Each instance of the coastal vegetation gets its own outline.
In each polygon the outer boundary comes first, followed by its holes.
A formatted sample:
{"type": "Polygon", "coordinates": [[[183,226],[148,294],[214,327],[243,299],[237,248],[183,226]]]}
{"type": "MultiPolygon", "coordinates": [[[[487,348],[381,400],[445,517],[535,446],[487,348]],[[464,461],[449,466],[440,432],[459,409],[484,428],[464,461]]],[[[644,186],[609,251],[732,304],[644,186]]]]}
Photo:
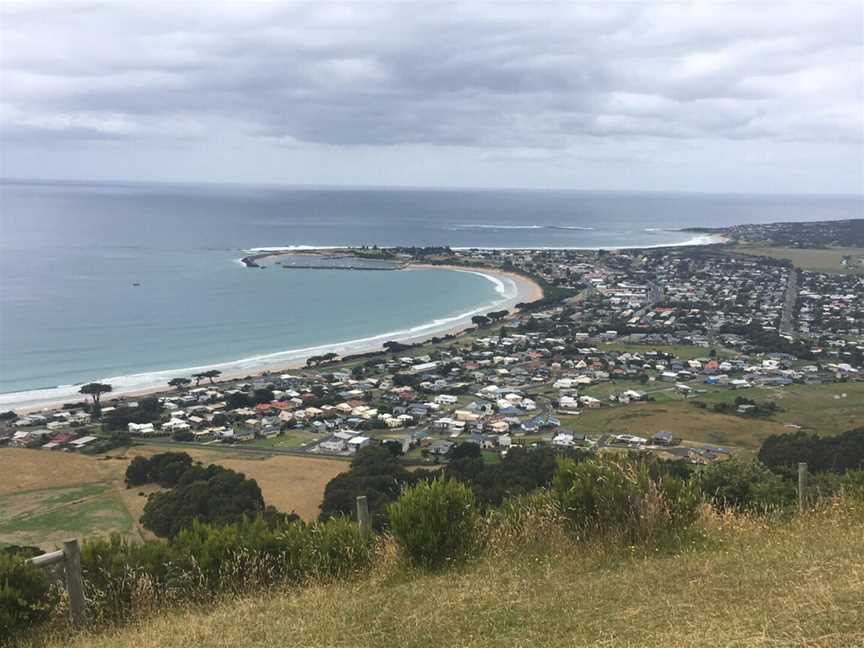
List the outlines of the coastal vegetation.
{"type": "Polygon", "coordinates": [[[112,386],[108,384],[93,382],[83,385],[79,390],[79,394],[90,396],[92,400],[95,409],[98,411],[101,403],[101,395],[112,392],[112,386]]]}
{"type": "MultiPolygon", "coordinates": [[[[81,559],[90,612],[88,632],[71,638],[62,621],[62,608],[40,586],[21,585],[22,553],[0,564],[0,577],[15,585],[16,599],[34,611],[45,605],[47,626],[22,628],[17,607],[10,607],[5,629],[27,644],[54,645],[61,635],[67,645],[124,645],[136,638],[147,646],[172,628],[197,619],[197,638],[215,636],[225,606],[279,610],[294,622],[305,618],[301,633],[313,645],[330,632],[319,626],[337,605],[316,608],[313,627],[301,603],[326,595],[345,602],[350,591],[354,609],[369,611],[386,621],[423,590],[500,607],[501,596],[515,585],[534,594],[524,603],[546,619],[561,592],[550,582],[579,575],[580,587],[592,593],[592,601],[612,599],[628,587],[646,588],[670,600],[661,612],[667,621],[656,627],[638,612],[660,640],[672,638],[668,607],[684,606],[680,591],[682,574],[701,574],[698,591],[713,591],[712,624],[734,616],[743,595],[749,606],[776,614],[775,602],[764,603],[767,574],[779,593],[791,583],[792,575],[810,563],[808,588],[784,590],[786,604],[804,605],[803,595],[817,582],[834,615],[832,640],[824,645],[848,645],[860,628],[853,620],[860,610],[861,580],[843,575],[862,558],[864,523],[864,470],[848,470],[831,490],[809,499],[804,513],[796,514],[795,497],[777,497],[793,482],[759,464],[740,459],[681,474],[663,463],[623,454],[587,459],[559,459],[550,486],[504,499],[501,505],[481,510],[470,487],[451,477],[431,475],[403,488],[387,509],[381,535],[366,535],[344,515],[308,525],[294,518],[257,513],[229,522],[207,524],[195,521],[163,542],[129,542],[118,537],[85,541],[81,559]],[[735,574],[735,598],[717,596],[735,574]]],[[[191,465],[185,458],[166,455],[136,466],[129,477],[175,479],[172,464],[191,465]]],[[[558,640],[595,636],[600,626],[582,623],[559,629],[558,640]]],[[[819,624],[794,627],[798,641],[817,637],[825,628],[819,624]]],[[[519,616],[519,627],[531,627],[532,636],[546,637],[538,620],[519,616]]],[[[275,643],[285,631],[269,625],[257,639],[275,643]]],[[[414,622],[408,632],[426,636],[427,625],[414,622]]],[[[375,634],[368,645],[379,645],[396,635],[375,634]]],[[[455,623],[466,623],[469,615],[455,614],[455,623]]],[[[738,637],[737,625],[722,636],[738,637]]],[[[622,635],[627,632],[601,613],[622,635]]],[[[391,470],[379,456],[378,469],[391,470]]],[[[256,611],[244,623],[258,623],[256,611]]],[[[512,636],[504,625],[502,637],[512,636]]]]}

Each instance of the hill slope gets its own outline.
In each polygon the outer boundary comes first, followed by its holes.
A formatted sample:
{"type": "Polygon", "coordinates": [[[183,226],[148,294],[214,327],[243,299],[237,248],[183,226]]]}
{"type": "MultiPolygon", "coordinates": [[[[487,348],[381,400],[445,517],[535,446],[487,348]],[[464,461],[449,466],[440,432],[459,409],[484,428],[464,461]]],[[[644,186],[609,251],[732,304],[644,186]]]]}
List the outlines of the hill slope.
{"type": "Polygon", "coordinates": [[[312,586],[296,593],[284,591],[230,600],[208,610],[189,610],[156,616],[137,625],[99,636],[67,637],[57,645],[112,648],[207,647],[444,646],[864,646],[864,509],[845,505],[775,526],[749,518],[708,516],[704,521],[710,540],[675,554],[629,555],[628,550],[581,546],[561,539],[538,551],[498,551],[470,569],[438,575],[410,574],[386,557],[383,568],[354,582],[312,586]]]}

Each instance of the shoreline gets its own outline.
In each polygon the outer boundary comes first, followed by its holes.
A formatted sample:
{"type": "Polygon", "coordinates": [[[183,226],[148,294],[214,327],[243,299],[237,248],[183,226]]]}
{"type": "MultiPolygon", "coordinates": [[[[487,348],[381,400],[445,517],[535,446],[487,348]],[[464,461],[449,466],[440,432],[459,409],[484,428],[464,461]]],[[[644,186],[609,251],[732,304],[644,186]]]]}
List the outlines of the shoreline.
{"type": "MultiPolygon", "coordinates": [[[[92,380],[112,384],[115,390],[102,399],[104,405],[124,399],[176,392],[166,384],[168,379],[212,369],[224,370],[218,382],[255,378],[268,374],[286,372],[306,367],[306,358],[331,351],[343,356],[383,350],[383,343],[391,340],[406,343],[422,343],[434,337],[459,334],[472,327],[471,316],[504,309],[512,311],[517,303],[535,301],[543,297],[542,288],[535,282],[524,276],[494,268],[474,268],[455,265],[408,264],[394,271],[438,270],[464,272],[482,276],[496,285],[496,290],[501,297],[490,303],[480,304],[468,312],[423,323],[403,331],[389,331],[364,338],[323,344],[312,347],[285,350],[237,360],[185,368],[164,370],[92,380]],[[123,387],[116,384],[122,380],[143,380],[148,376],[154,381],[159,380],[159,384],[123,387]],[[508,282],[512,288],[508,291],[508,282]]],[[[58,408],[65,404],[87,400],[77,392],[80,384],[0,394],[0,410],[13,409],[20,415],[58,408]],[[39,396],[39,392],[53,392],[66,389],[67,393],[39,396]]],[[[210,385],[208,381],[202,379],[201,388],[210,385]]]]}
{"type": "Polygon", "coordinates": [[[699,247],[717,245],[723,245],[734,242],[729,238],[720,234],[702,234],[683,242],[675,243],[665,243],[645,245],[603,246],[545,246],[523,247],[464,246],[458,247],[451,247],[450,249],[459,251],[474,250],[501,250],[505,251],[532,250],[572,250],[595,251],[604,250],[608,251],[673,248],[684,247],[699,247]]]}

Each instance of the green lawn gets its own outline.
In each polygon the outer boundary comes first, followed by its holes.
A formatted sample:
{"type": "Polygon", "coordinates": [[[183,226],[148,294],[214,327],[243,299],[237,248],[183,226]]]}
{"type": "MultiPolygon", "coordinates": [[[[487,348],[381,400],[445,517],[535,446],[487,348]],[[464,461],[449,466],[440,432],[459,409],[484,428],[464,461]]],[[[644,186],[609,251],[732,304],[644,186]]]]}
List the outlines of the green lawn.
{"type": "MultiPolygon", "coordinates": [[[[627,352],[643,354],[650,351],[669,353],[684,361],[699,358],[709,358],[710,348],[687,345],[666,345],[642,344],[619,342],[602,343],[597,347],[602,351],[612,351],[627,352]]],[[[738,357],[739,353],[720,347],[715,347],[718,360],[738,357]]]]}
{"type": "Polygon", "coordinates": [[[300,432],[290,432],[270,438],[258,439],[246,445],[248,447],[273,449],[292,449],[313,444],[318,440],[318,437],[310,433],[300,432]]]}
{"type": "Polygon", "coordinates": [[[500,463],[501,459],[497,451],[485,450],[480,453],[485,463],[493,464],[500,463]]]}
{"type": "Polygon", "coordinates": [[[126,508],[113,488],[107,484],[90,484],[85,486],[39,490],[0,496],[0,544],[25,544],[50,546],[68,537],[89,537],[117,532],[127,536],[133,533],[134,523],[126,508]]]}

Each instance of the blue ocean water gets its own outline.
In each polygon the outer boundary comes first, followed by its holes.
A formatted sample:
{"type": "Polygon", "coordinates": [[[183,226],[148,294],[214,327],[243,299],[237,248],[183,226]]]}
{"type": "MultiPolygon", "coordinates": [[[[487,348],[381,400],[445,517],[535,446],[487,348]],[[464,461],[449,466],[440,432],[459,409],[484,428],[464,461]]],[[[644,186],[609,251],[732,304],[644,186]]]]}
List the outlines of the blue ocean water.
{"type": "Polygon", "coordinates": [[[331,189],[185,185],[0,182],[0,393],[28,391],[94,380],[184,369],[248,359],[250,369],[265,355],[409,330],[465,313],[500,298],[496,285],[481,276],[437,270],[402,272],[355,272],[318,270],[246,269],[236,262],[245,250],[258,247],[300,245],[449,245],[459,247],[611,247],[677,244],[694,238],[675,229],[691,226],[719,226],[738,223],[855,218],[864,216],[861,198],[516,191],[331,189]]]}

